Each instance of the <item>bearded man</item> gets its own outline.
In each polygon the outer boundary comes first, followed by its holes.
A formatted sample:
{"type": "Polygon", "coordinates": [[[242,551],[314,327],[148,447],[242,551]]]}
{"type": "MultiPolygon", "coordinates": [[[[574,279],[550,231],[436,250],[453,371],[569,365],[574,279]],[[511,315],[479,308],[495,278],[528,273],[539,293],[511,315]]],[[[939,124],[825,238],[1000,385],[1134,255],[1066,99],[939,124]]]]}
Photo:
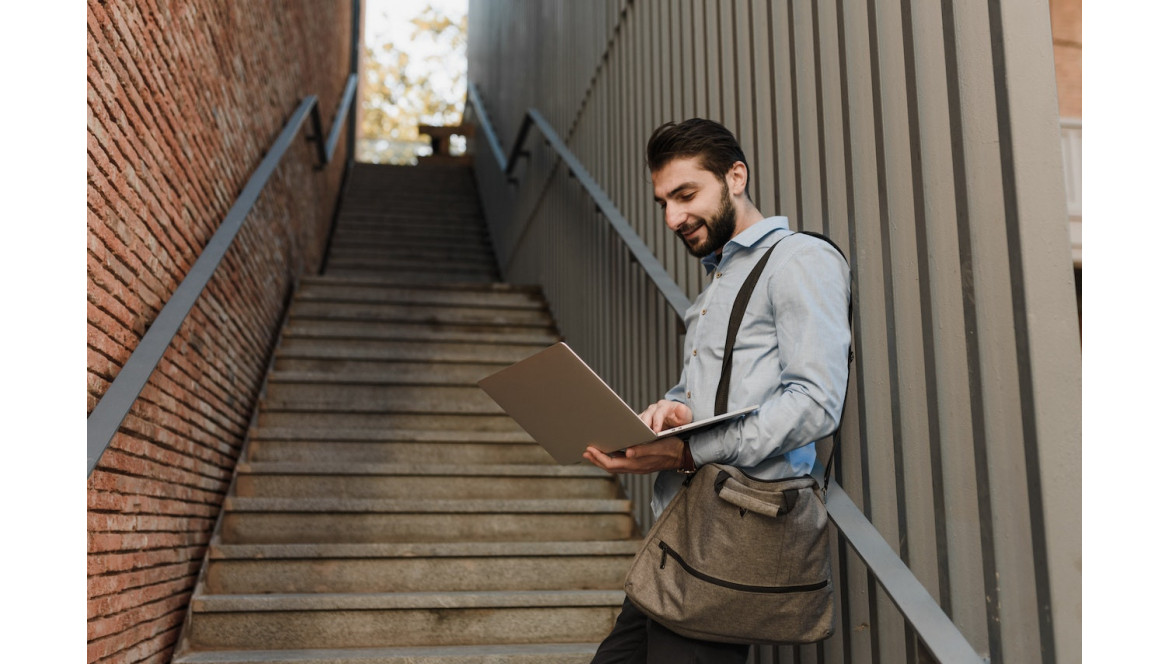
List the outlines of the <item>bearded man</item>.
{"type": "MultiPolygon", "coordinates": [[[[809,475],[816,459],[815,441],[834,432],[840,419],[848,378],[850,281],[848,264],[833,245],[810,235],[794,233],[783,216],[764,217],[747,194],[750,175],[746,157],[732,133],[718,123],[703,118],[661,125],[648,139],[646,157],[655,197],[669,227],[701,262],[712,280],[686,313],[683,367],[679,383],[640,415],[655,432],[713,416],[731,310],[738,291],[760,258],[776,244],[750,300],[736,338],[731,375],[737,378],[726,403],[727,412],[760,404],[758,410],[685,439],[675,437],[637,446],[611,455],[589,446],[583,457],[611,473],[657,473],[652,504],[656,520],[688,474],[707,462],[731,465],[756,478],[768,480],[809,475]]],[[[627,598],[612,633],[600,646],[593,663],[658,662],[744,663],[749,646],[691,639],[674,633],[641,613],[627,598]]]]}

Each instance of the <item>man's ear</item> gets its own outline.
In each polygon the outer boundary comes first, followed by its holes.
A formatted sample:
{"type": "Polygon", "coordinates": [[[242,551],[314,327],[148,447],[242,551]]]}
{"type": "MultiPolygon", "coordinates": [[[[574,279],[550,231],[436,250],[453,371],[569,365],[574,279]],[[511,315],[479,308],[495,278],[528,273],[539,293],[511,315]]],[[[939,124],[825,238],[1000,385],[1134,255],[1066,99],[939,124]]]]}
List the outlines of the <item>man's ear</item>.
{"type": "Polygon", "coordinates": [[[725,179],[730,195],[736,196],[742,194],[745,190],[748,177],[748,170],[746,164],[741,161],[736,161],[727,172],[725,179]]]}

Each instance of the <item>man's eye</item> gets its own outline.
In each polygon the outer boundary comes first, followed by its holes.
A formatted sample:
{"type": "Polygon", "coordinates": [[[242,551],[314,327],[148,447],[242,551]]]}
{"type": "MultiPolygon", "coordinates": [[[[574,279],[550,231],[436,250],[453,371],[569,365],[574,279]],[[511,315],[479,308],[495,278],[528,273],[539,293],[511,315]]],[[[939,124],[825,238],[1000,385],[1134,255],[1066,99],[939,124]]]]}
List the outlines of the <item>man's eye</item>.
{"type": "Polygon", "coordinates": [[[679,196],[680,200],[685,201],[689,201],[694,197],[694,193],[684,193],[679,196]]]}

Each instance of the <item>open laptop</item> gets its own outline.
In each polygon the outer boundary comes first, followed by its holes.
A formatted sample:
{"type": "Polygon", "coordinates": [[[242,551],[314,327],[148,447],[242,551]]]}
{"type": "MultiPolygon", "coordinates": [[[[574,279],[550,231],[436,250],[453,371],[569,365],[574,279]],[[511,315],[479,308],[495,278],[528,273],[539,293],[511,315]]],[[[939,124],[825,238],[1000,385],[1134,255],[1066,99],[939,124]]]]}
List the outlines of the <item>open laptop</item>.
{"type": "Polygon", "coordinates": [[[674,436],[686,437],[724,421],[756,410],[758,405],[656,433],[579,357],[563,341],[479,381],[478,385],[561,464],[580,463],[586,446],[592,445],[609,454],[631,446],[674,436]]]}

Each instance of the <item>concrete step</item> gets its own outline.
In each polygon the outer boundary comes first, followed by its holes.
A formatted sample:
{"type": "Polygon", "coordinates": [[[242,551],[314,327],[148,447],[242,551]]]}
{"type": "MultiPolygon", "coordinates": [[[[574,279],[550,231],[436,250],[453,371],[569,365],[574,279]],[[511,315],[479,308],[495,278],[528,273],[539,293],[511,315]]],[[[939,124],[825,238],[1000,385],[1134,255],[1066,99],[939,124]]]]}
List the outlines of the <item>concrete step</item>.
{"type": "Polygon", "coordinates": [[[392,259],[342,257],[336,258],[331,257],[328,262],[327,271],[335,274],[358,273],[374,273],[390,275],[404,274],[417,283],[428,283],[428,280],[440,282],[460,282],[475,281],[488,283],[499,279],[495,268],[469,266],[455,263],[436,263],[422,264],[412,261],[403,261],[392,259]]]}
{"type": "Polygon", "coordinates": [[[354,464],[335,460],[331,462],[251,462],[238,464],[235,495],[242,497],[319,497],[405,499],[528,499],[551,498],[613,499],[621,497],[621,488],[613,477],[592,466],[549,466],[482,464],[354,464]]]}
{"type": "Polygon", "coordinates": [[[558,643],[554,644],[473,645],[469,646],[433,646],[390,648],[360,648],[273,650],[220,650],[197,652],[176,656],[173,664],[589,664],[597,649],[597,643],[558,643]]]}
{"type": "Polygon", "coordinates": [[[442,249],[426,250],[407,248],[373,246],[369,243],[362,243],[361,246],[339,246],[335,245],[331,248],[330,261],[337,263],[364,261],[381,261],[392,262],[398,265],[407,264],[412,262],[421,265],[456,265],[479,269],[496,269],[496,261],[489,251],[483,250],[474,252],[462,251],[447,251],[442,249]]]}
{"type": "Polygon", "coordinates": [[[303,279],[295,294],[294,301],[375,302],[385,304],[435,305],[453,307],[519,309],[545,311],[545,306],[539,292],[531,289],[492,288],[413,288],[371,280],[343,280],[315,277],[303,279]]]}
{"type": "Polygon", "coordinates": [[[349,648],[526,643],[600,642],[612,627],[624,595],[621,591],[537,591],[519,592],[205,595],[192,599],[191,645],[196,648],[241,649],[349,648]]]}
{"type": "Polygon", "coordinates": [[[294,335],[281,339],[280,355],[350,360],[355,359],[394,360],[415,362],[497,364],[509,365],[531,356],[547,348],[546,344],[476,343],[446,341],[363,338],[325,338],[294,335]]]}
{"type": "Polygon", "coordinates": [[[387,386],[394,385],[471,386],[500,368],[502,364],[443,364],[407,363],[406,362],[372,368],[359,366],[350,371],[309,371],[277,369],[270,374],[269,381],[273,383],[321,383],[326,390],[331,385],[356,385],[387,386]]]}
{"type": "Polygon", "coordinates": [[[484,464],[551,464],[555,461],[536,443],[471,443],[447,442],[441,443],[409,442],[347,441],[322,442],[307,440],[264,440],[251,442],[250,458],[256,461],[323,462],[338,460],[361,464],[390,463],[445,463],[458,462],[465,465],[484,464]]]}
{"type": "Polygon", "coordinates": [[[379,408],[364,410],[357,408],[338,408],[331,405],[319,406],[303,402],[274,404],[265,402],[261,405],[258,416],[258,425],[264,427],[287,428],[358,428],[388,430],[437,430],[475,432],[523,432],[522,428],[506,415],[487,415],[470,413],[402,413],[386,412],[379,408]]]}
{"type": "Polygon", "coordinates": [[[461,213],[449,212],[443,216],[423,215],[408,215],[391,213],[349,210],[342,212],[338,219],[337,232],[347,234],[353,231],[372,231],[379,232],[385,229],[393,229],[397,231],[420,230],[439,231],[458,236],[461,242],[471,235],[481,236],[486,235],[486,228],[482,216],[476,211],[468,211],[461,213]]]}
{"type": "Polygon", "coordinates": [[[361,384],[319,381],[303,382],[270,380],[267,389],[266,406],[288,410],[312,409],[317,411],[385,413],[390,412],[486,415],[502,414],[502,409],[477,386],[370,384],[361,384]]]}
{"type": "Polygon", "coordinates": [[[411,362],[407,361],[321,358],[284,355],[276,357],[275,370],[280,371],[346,375],[358,379],[367,376],[381,376],[401,374],[409,378],[421,372],[428,372],[427,366],[434,367],[429,371],[442,379],[448,379],[452,382],[474,383],[486,376],[507,366],[503,363],[495,363],[447,362],[428,365],[424,362],[411,362]]]}
{"type": "MultiPolygon", "coordinates": [[[[538,300],[541,299],[539,287],[530,285],[520,285],[496,282],[491,284],[445,285],[437,285],[432,288],[414,289],[428,291],[470,291],[501,294],[510,293],[522,293],[536,296],[538,300]]],[[[329,275],[306,275],[301,279],[301,284],[337,284],[382,286],[393,288],[399,286],[393,282],[381,279],[377,277],[350,277],[340,278],[329,275]]]]}
{"type": "Polygon", "coordinates": [[[216,594],[343,592],[385,592],[621,589],[627,571],[641,540],[611,541],[553,542],[474,542],[375,544],[289,544],[213,545],[209,553],[206,592],[216,594]]]}
{"type": "Polygon", "coordinates": [[[314,337],[291,336],[283,340],[276,354],[276,358],[294,358],[345,361],[369,360],[367,361],[451,364],[497,364],[504,367],[531,356],[547,347],[542,344],[479,344],[459,342],[411,341],[407,340],[385,341],[374,339],[325,339],[314,337]]]}
{"type": "Polygon", "coordinates": [[[342,277],[359,277],[376,276],[394,280],[402,284],[427,285],[434,285],[446,283],[457,284],[490,284],[498,282],[498,275],[489,273],[477,274],[466,273],[450,274],[439,272],[416,272],[346,265],[335,267],[327,265],[326,274],[342,277]]]}
{"type": "Polygon", "coordinates": [[[591,499],[497,500],[414,500],[307,498],[252,498],[229,496],[224,501],[221,537],[224,543],[314,543],[487,541],[606,540],[629,539],[636,533],[628,501],[591,499]]]}
{"type": "Polygon", "coordinates": [[[480,214],[480,207],[473,191],[465,190],[452,192],[437,196],[429,193],[422,195],[412,194],[408,191],[397,191],[389,195],[356,197],[348,196],[343,207],[343,213],[364,212],[398,215],[416,214],[433,216],[439,218],[456,214],[480,214]]]}
{"type": "Polygon", "coordinates": [[[295,301],[290,304],[290,317],[295,320],[301,317],[337,320],[358,320],[447,324],[502,325],[524,325],[548,329],[551,325],[550,317],[543,310],[531,308],[475,307],[400,304],[373,302],[345,302],[295,301]]]}
{"type": "Polygon", "coordinates": [[[496,262],[489,252],[485,251],[473,254],[453,253],[439,250],[433,251],[412,251],[393,248],[381,248],[367,245],[360,247],[332,247],[329,262],[338,265],[352,263],[375,263],[379,265],[391,265],[398,269],[412,269],[457,268],[467,271],[496,270],[496,262]]]}
{"type": "Polygon", "coordinates": [[[553,459],[524,432],[511,432],[371,429],[338,428],[271,428],[259,427],[250,430],[250,459],[254,462],[284,462],[374,464],[459,464],[465,466],[479,464],[509,465],[514,464],[553,464],[553,459]]]}
{"type": "Polygon", "coordinates": [[[469,343],[534,345],[546,347],[559,341],[560,337],[550,331],[525,327],[467,326],[438,326],[421,323],[398,323],[378,321],[339,321],[304,318],[299,318],[288,323],[282,337],[372,339],[402,341],[426,339],[435,342],[460,342],[469,343]]]}
{"type": "Polygon", "coordinates": [[[388,226],[381,228],[351,229],[340,231],[333,237],[343,250],[357,244],[364,244],[367,248],[382,249],[403,248],[428,252],[440,252],[454,248],[458,252],[486,257],[493,257],[490,238],[485,232],[478,230],[455,230],[421,227],[397,228],[388,226]]]}
{"type": "Polygon", "coordinates": [[[466,234],[453,242],[450,236],[436,237],[412,237],[409,242],[403,242],[401,238],[391,230],[367,233],[346,233],[334,236],[331,251],[361,248],[382,251],[414,252],[420,254],[440,254],[444,255],[495,258],[489,236],[477,234],[466,234]]]}

